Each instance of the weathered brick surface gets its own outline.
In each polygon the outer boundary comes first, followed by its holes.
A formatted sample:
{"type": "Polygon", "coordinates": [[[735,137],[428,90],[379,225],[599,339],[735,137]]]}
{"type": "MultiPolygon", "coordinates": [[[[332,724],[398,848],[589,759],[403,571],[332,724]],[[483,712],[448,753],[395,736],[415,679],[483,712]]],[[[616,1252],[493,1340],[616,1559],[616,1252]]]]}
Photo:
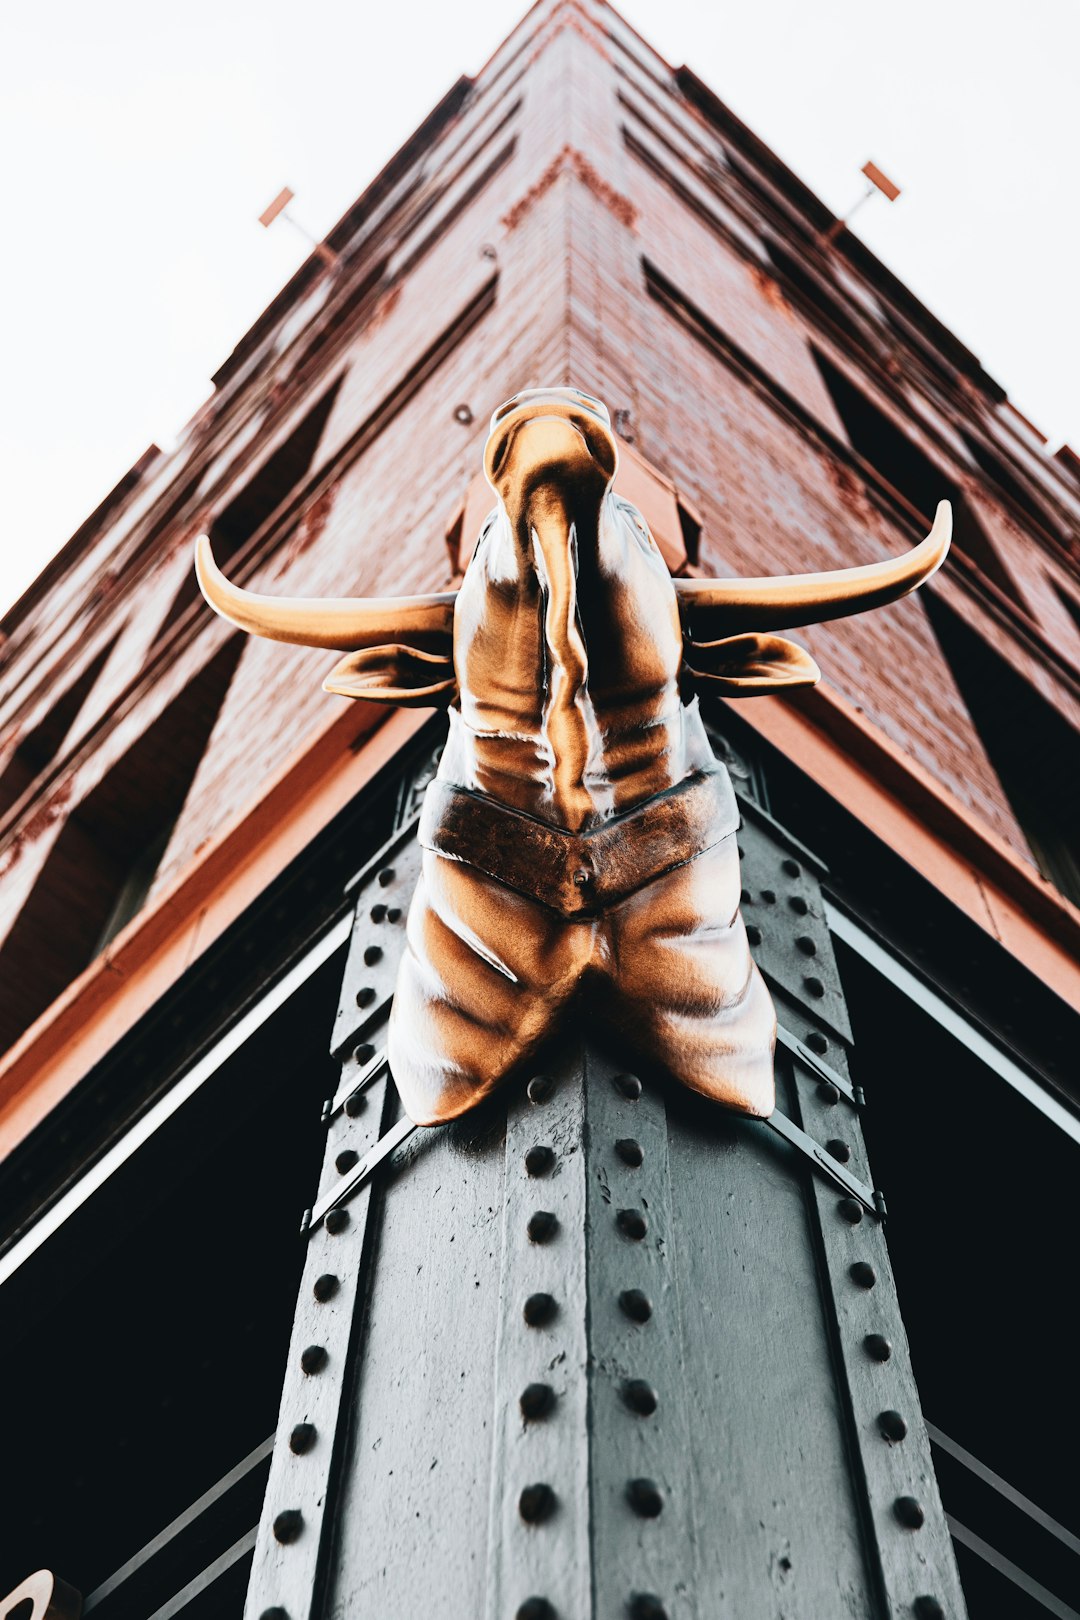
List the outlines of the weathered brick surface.
{"type": "MultiPolygon", "coordinates": [[[[120,638],[57,760],[19,817],[0,828],[0,937],[39,877],[58,827],[220,645],[225,630],[201,610],[195,636],[172,641],[163,620],[186,572],[197,523],[221,512],[335,377],[344,377],[314,462],[301,487],[296,517],[244,578],[261,588],[295,594],[388,594],[444,587],[450,576],[444,533],[478,467],[489,411],[512,390],[573,381],[598,393],[621,415],[619,429],[704,516],[703,565],[716,571],[753,574],[851,566],[904,548],[913,535],[868,498],[857,473],[826,446],[844,432],[810,353],[810,335],[858,376],[862,361],[789,301],[765,258],[761,233],[785,228],[733,175],[722,139],[675,90],[666,69],[619,20],[592,1],[537,7],[487,67],[466,110],[441,133],[419,167],[372,210],[370,250],[362,228],[336,279],[325,276],[291,302],[195,419],[177,452],[153,464],[99,530],[83,538],[44,598],[13,618],[0,702],[0,747],[10,752],[42,716],[67,677],[117,634],[120,638]],[[704,313],[726,339],[827,435],[801,425],[648,294],[643,259],[704,313]],[[459,340],[454,325],[497,275],[493,304],[459,340]],[[338,314],[341,287],[353,275],[370,285],[351,310],[338,314]],[[414,369],[440,337],[447,352],[419,381],[414,369]],[[371,286],[376,261],[389,253],[388,265],[371,286]]],[[[1026,846],[917,599],[887,611],[805,633],[829,682],[1022,855],[1026,846]]],[[[245,649],[155,884],[165,885],[343,701],[319,690],[334,656],[252,641],[245,649]]],[[[940,589],[1048,701],[1080,725],[1075,682],[1039,652],[1039,634],[1053,638],[1076,666],[1080,633],[1049,582],[1069,583],[1067,552],[1043,545],[975,472],[956,425],[972,400],[921,397],[919,366],[882,322],[874,352],[889,353],[912,408],[883,404],[971,494],[1021,591],[1036,639],[1019,635],[954,579],[940,589]]],[[[840,293],[864,321],[880,320],[878,294],[847,269],[840,293]]],[[[1074,503],[1028,445],[1022,455],[1062,512],[1074,503]]],[[[979,406],[1004,443],[1009,423],[989,399],[979,406]]]]}

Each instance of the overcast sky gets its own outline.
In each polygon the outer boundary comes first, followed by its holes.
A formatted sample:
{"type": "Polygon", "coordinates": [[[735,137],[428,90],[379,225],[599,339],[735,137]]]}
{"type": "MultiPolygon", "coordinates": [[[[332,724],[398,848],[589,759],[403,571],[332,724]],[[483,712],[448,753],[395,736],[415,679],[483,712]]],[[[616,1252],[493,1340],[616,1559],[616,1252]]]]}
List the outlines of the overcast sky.
{"type": "MultiPolygon", "coordinates": [[[[181,5],[132,0],[39,0],[35,6],[5,7],[0,33],[0,147],[5,155],[0,203],[0,304],[6,316],[0,436],[0,612],[8,606],[151,441],[166,446],[209,391],[209,376],[307,253],[285,222],[263,231],[256,216],[285,183],[298,193],[294,210],[317,236],[326,232],[460,72],[476,72],[524,8],[507,0],[378,1],[187,0],[181,5]]],[[[627,0],[623,13],[672,64],[689,64],[838,213],[860,195],[859,167],[870,157],[905,189],[895,205],[877,198],[858,216],[857,233],[968,345],[1051,442],[1080,445],[1080,325],[1076,311],[1080,239],[1076,195],[1080,158],[1080,4],[1073,0],[904,0],[903,5],[856,0],[627,0]]]]}

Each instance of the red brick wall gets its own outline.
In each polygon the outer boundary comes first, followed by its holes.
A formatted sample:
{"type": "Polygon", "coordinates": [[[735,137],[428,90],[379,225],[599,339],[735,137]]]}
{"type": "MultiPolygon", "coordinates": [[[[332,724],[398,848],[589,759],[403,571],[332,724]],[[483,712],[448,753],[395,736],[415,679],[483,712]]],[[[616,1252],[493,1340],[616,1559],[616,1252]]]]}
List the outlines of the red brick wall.
{"type": "MultiPolygon", "coordinates": [[[[665,67],[599,5],[541,4],[485,69],[469,107],[434,139],[419,188],[397,216],[384,198],[335,279],[326,275],[283,305],[260,344],[198,416],[176,454],[157,463],[97,535],[88,537],[49,596],[14,622],[0,708],[0,738],[10,749],[44,711],[63,678],[120,629],[120,642],[71,734],[84,750],[60,761],[19,822],[0,828],[0,937],[39,873],[59,821],[92,787],[219,644],[223,630],[200,608],[198,633],[167,648],[158,627],[187,567],[195,528],[224,507],[334,377],[345,374],[294,522],[248,578],[265,589],[298,594],[385,594],[443,587],[450,576],[444,533],[478,467],[489,411],[509,393],[541,382],[580,383],[625,414],[620,431],[691,500],[706,521],[701,562],[718,571],[751,574],[849,566],[903,549],[914,535],[867,497],[857,472],[827,447],[844,433],[809,351],[812,319],[795,309],[768,265],[759,232],[790,228],[796,253],[799,220],[763,219],[725,163],[722,140],[676,93],[665,67]],[[691,333],[646,291],[643,256],[693,302],[769,383],[754,383],[691,333]],[[390,264],[376,288],[338,310],[343,283],[363,280],[390,243],[390,264]],[[497,275],[493,304],[460,339],[454,325],[497,275]],[[667,171],[666,179],[626,148],[624,124],[667,171]],[[448,353],[436,364],[428,352],[442,336],[448,353]],[[513,155],[486,174],[513,138],[513,155]],[[409,381],[426,354],[429,373],[409,381]]],[[[805,634],[827,680],[1020,852],[1027,850],[917,599],[890,610],[805,634]]],[[[333,657],[254,641],[246,649],[157,880],[165,883],[342,701],[319,690],[333,657]]],[[[954,464],[951,475],[968,479],[992,537],[1021,584],[1037,639],[1021,637],[955,577],[941,588],[1016,668],[1077,723],[1076,686],[1039,652],[1038,634],[1055,637],[1076,661],[1080,636],[1046,580],[1069,578],[1065,557],[1031,534],[970,470],[954,464]]],[[[919,390],[919,367],[883,329],[872,348],[892,355],[894,397],[876,396],[944,465],[963,450],[940,398],[916,418],[897,403],[896,387],[919,390]]],[[[856,305],[868,322],[877,306],[871,290],[856,305]]],[[[835,333],[815,332],[818,346],[835,349],[835,333]]]]}

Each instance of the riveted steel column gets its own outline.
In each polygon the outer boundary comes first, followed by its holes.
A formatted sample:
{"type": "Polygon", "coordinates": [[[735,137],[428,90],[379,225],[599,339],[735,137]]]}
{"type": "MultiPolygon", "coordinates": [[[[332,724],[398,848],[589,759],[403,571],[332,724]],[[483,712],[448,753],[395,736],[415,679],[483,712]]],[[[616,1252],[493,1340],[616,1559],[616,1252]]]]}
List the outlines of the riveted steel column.
{"type": "MultiPolygon", "coordinates": [[[[354,1352],[354,1329],[367,1241],[372,1190],[368,1185],[343,1208],[334,1211],[306,1238],[307,1251],[290,1345],[276,1437],[245,1607],[245,1620],[307,1620],[316,1613],[325,1550],[333,1525],[333,1484],[340,1445],[342,1404],[354,1352]]],[[[316,1196],[323,1196],[376,1142],[393,1119],[396,1100],[385,1069],[358,1093],[353,1089],[380,1041],[404,936],[404,915],[419,866],[419,852],[410,827],[359,877],[357,910],[335,1022],[333,1048],[342,1058],[342,1078],[336,1108],[332,1098],[327,1105],[327,1146],[316,1196]]]]}
{"type": "Polygon", "coordinates": [[[586,1207],[585,1074],[579,1051],[573,1051],[546,1072],[532,1077],[526,1090],[511,1102],[507,1119],[499,1326],[496,1343],[486,1620],[522,1613],[530,1620],[591,1612],[588,1369],[588,1293],[583,1237],[586,1207]]]}
{"type": "MultiPolygon", "coordinates": [[[[881,1613],[890,1617],[963,1617],[966,1613],[955,1557],[934,1472],[882,1224],[821,1180],[811,1176],[807,1185],[821,1263],[823,1301],[834,1332],[834,1351],[852,1447],[854,1478],[881,1613]]],[[[814,1062],[815,1058],[850,1079],[851,1028],[824,910],[818,862],[769,818],[749,804],[740,838],[743,853],[744,911],[758,961],[769,979],[781,1021],[802,1043],[802,1055],[778,1050],[779,1069],[787,1076],[789,1108],[810,1135],[872,1185],[858,1110],[814,1062]]],[[[872,1078],[856,1072],[873,1106],[872,1078]]]]}

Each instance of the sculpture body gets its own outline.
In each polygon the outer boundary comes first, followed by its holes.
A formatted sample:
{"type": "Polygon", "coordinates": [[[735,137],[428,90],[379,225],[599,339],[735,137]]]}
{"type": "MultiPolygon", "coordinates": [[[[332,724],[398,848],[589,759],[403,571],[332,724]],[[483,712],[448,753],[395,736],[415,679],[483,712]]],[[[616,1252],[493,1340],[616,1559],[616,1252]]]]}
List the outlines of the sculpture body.
{"type": "Polygon", "coordinates": [[[775,1017],[768,991],[750,956],[739,908],[736,802],[725,770],[713,757],[698,709],[697,688],[743,697],[814,683],[820,675],[809,654],[772,631],[883,604],[919,585],[942,561],[949,545],[949,510],[943,502],[931,536],[906,557],[831,575],[772,580],[672,580],[639,512],[612,492],[618,453],[604,405],[574,389],[548,389],[517,395],[494,414],[484,468],[499,499],[457,593],[382,602],[283,602],[240,591],[219,575],[204,539],[198,553],[200,581],[211,605],[245,630],[348,652],[325,684],[330,691],[387,702],[451,705],[449,738],[422,814],[423,873],[413,900],[389,1031],[390,1066],[407,1112],[416,1123],[431,1124],[460,1116],[532,1059],[574,1005],[683,1084],[741,1113],[763,1117],[772,1113],[775,1017]]]}

